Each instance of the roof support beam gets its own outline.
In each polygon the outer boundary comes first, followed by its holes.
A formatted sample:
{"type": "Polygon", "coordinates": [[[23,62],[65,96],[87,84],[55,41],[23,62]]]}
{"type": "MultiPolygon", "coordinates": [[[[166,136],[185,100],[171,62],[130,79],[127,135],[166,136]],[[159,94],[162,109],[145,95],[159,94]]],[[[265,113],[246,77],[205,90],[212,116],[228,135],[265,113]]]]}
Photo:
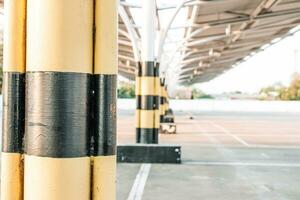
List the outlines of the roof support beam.
{"type": "Polygon", "coordinates": [[[130,37],[131,41],[131,45],[128,46],[131,46],[132,44],[132,48],[134,53],[134,57],[136,61],[140,60],[140,55],[138,42],[139,38],[137,33],[136,32],[128,15],[125,10],[125,9],[121,4],[118,8],[119,13],[125,25],[130,37]]]}

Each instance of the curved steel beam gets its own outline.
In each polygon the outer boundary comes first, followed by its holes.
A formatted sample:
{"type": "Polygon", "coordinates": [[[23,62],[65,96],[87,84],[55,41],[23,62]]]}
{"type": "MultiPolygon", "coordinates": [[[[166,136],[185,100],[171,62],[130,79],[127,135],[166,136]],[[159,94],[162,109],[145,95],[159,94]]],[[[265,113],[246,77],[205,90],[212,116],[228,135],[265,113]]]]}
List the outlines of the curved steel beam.
{"type": "Polygon", "coordinates": [[[129,18],[123,6],[124,5],[119,5],[118,10],[121,17],[122,18],[125,25],[129,34],[131,41],[134,54],[134,57],[136,61],[140,61],[141,57],[139,50],[138,42],[139,38],[133,27],[132,23],[131,23],[129,18]]]}
{"type": "Polygon", "coordinates": [[[193,1],[196,1],[194,0],[186,0],[182,2],[176,7],[176,8],[171,18],[166,27],[161,30],[160,37],[158,45],[157,54],[157,60],[159,63],[163,52],[163,47],[169,30],[179,12],[184,6],[184,5],[193,1]]]}

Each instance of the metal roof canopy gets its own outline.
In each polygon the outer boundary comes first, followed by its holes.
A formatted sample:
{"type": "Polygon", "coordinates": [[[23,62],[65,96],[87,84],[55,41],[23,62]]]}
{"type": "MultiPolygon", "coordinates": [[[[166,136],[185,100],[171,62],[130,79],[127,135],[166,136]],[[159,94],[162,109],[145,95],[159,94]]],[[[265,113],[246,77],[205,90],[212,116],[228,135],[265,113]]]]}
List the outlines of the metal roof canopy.
{"type": "MultiPolygon", "coordinates": [[[[176,27],[184,29],[184,34],[183,38],[179,38],[181,41],[176,53],[180,55],[179,61],[174,65],[165,67],[165,69],[174,68],[179,68],[179,73],[178,80],[180,84],[188,85],[208,81],[223,73],[234,65],[240,63],[251,54],[260,50],[262,46],[271,43],[274,39],[286,36],[290,30],[300,24],[300,0],[192,0],[188,1],[182,1],[182,5],[157,8],[158,11],[168,9],[187,9],[186,25],[181,27],[176,27]]],[[[135,24],[134,19],[131,14],[130,9],[139,9],[140,5],[130,4],[124,0],[120,2],[119,12],[120,16],[119,23],[119,73],[134,81],[137,55],[140,51],[140,38],[139,27],[135,24]]],[[[166,35],[171,26],[164,30],[166,35]]],[[[157,20],[159,25],[159,14],[157,20]]],[[[162,51],[161,53],[167,53],[162,51]]]]}
{"type": "MultiPolygon", "coordinates": [[[[166,70],[171,69],[178,69],[179,73],[177,80],[180,84],[188,85],[208,81],[214,78],[238,63],[242,62],[250,55],[261,50],[261,47],[271,43],[274,39],[283,37],[290,34],[289,31],[300,24],[300,0],[184,0],[178,5],[165,6],[157,8],[157,27],[166,38],[170,29],[184,29],[184,37],[178,38],[180,42],[178,47],[174,53],[168,56],[174,57],[180,55],[179,61],[175,63],[164,63],[164,65],[172,65],[162,67],[166,70]],[[160,27],[159,11],[170,10],[174,11],[174,18],[180,9],[187,9],[187,16],[185,26],[177,27],[172,27],[172,18],[166,27],[160,27]]],[[[141,40],[140,29],[136,24],[130,9],[141,9],[140,5],[126,2],[129,0],[121,0],[119,7],[119,55],[119,74],[131,80],[135,80],[136,61],[138,61],[141,49],[140,40],[141,40]]],[[[3,13],[3,0],[0,0],[1,15],[3,13]]],[[[168,54],[162,50],[159,54],[168,54]]],[[[162,41],[162,47],[166,42],[162,41]]]]}

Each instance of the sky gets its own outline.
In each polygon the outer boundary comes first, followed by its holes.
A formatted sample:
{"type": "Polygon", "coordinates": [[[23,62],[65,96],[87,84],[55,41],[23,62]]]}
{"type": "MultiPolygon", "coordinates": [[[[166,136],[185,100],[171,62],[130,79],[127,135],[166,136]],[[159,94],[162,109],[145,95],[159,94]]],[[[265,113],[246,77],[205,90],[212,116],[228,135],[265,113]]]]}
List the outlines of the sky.
{"type": "Polygon", "coordinates": [[[211,93],[217,93],[237,91],[252,93],[258,92],[262,88],[273,84],[279,82],[286,86],[290,83],[292,74],[296,72],[300,73],[300,31],[293,36],[290,36],[271,46],[259,53],[255,55],[248,60],[223,74],[211,81],[203,84],[198,84],[194,86],[201,89],[206,92],[211,93]]]}

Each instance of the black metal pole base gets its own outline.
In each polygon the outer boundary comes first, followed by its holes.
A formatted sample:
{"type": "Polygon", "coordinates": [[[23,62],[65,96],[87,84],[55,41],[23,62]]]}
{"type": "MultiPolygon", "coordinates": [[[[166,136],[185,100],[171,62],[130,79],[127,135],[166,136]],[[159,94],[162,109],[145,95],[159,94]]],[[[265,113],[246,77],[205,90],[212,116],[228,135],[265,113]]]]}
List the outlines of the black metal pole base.
{"type": "Polygon", "coordinates": [[[172,145],[152,144],[134,144],[130,145],[119,145],[117,148],[117,161],[120,163],[165,163],[180,164],[181,162],[181,146],[177,145],[172,145]]]}

